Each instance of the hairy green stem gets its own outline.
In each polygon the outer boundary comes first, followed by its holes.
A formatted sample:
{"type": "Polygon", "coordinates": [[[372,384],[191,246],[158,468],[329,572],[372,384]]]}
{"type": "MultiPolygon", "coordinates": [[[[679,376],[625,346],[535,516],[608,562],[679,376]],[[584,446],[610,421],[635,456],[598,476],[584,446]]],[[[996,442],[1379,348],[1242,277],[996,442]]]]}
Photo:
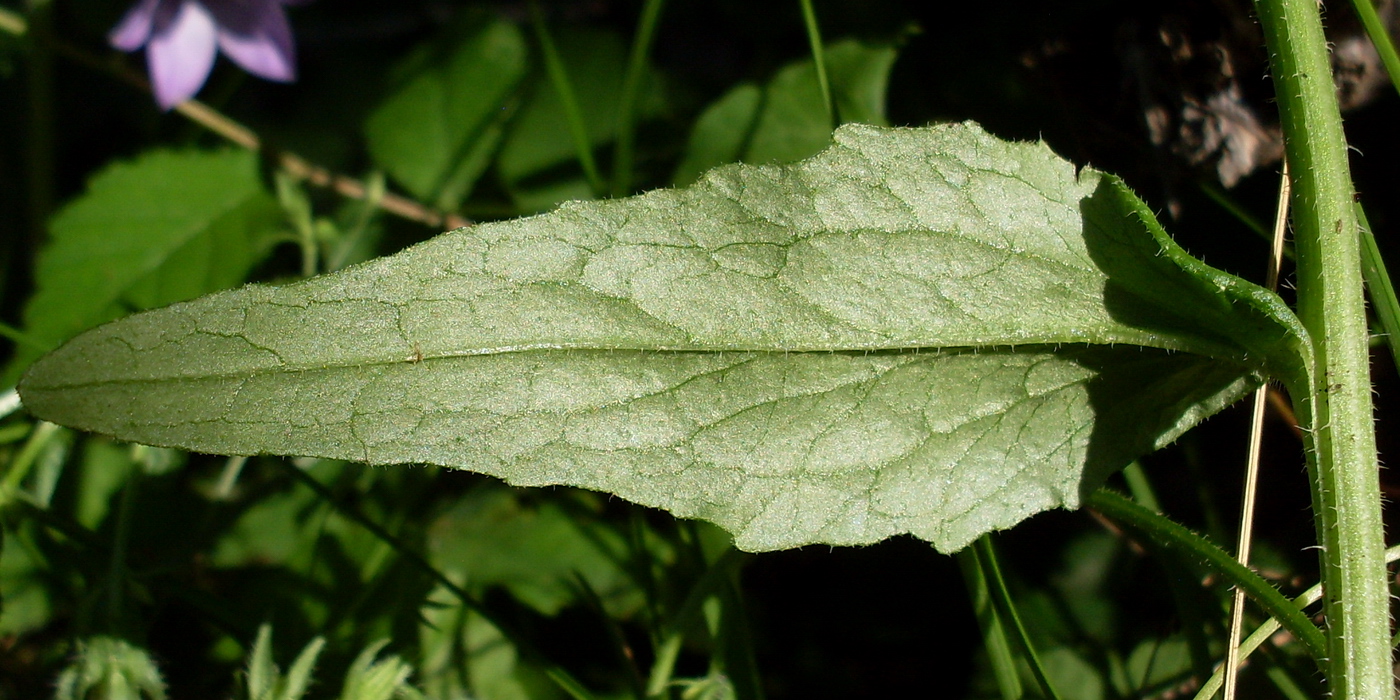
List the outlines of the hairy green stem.
{"type": "MultiPolygon", "coordinates": [[[[1243,661],[1273,636],[1282,627],[1277,619],[1271,617],[1258,627],[1240,646],[1240,657],[1243,661]]],[[[1216,669],[1194,697],[1198,700],[1211,700],[1224,683],[1224,666],[1216,669]]],[[[1292,600],[1301,611],[1312,605],[1322,598],[1322,586],[1318,584],[1312,586],[1303,593],[1292,600]]],[[[1393,563],[1400,560],[1400,546],[1394,546],[1386,550],[1386,563],[1393,563]]]]}
{"type": "Polygon", "coordinates": [[[1369,370],[1368,329],[1364,304],[1360,245],[1342,125],[1316,0],[1255,0],[1268,46],[1288,157],[1294,179],[1293,219],[1296,241],[1299,315],[1314,342],[1315,364],[1307,383],[1296,377],[1289,386],[1300,416],[1312,429],[1309,465],[1312,473],[1313,505],[1321,549],[1328,651],[1327,672],[1332,698],[1388,698],[1394,694],[1389,646],[1389,607],[1369,370]]]}

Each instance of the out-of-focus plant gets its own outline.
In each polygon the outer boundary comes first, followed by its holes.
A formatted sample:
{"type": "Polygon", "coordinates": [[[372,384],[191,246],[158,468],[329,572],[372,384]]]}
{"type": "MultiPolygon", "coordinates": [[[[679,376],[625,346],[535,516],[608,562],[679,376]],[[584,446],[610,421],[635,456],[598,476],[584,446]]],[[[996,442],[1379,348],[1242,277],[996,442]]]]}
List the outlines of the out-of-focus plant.
{"type": "Polygon", "coordinates": [[[109,637],[95,637],[78,643],[76,656],[57,678],[55,700],[166,700],[165,680],[148,652],[123,640],[109,637]]]}
{"type": "Polygon", "coordinates": [[[282,8],[290,0],[138,0],[108,37],[113,47],[130,52],[145,47],[148,68],[154,94],[159,105],[165,110],[193,97],[203,85],[213,66],[217,50],[222,52],[249,73],[276,82],[292,82],[296,76],[293,35],[282,8]]]}

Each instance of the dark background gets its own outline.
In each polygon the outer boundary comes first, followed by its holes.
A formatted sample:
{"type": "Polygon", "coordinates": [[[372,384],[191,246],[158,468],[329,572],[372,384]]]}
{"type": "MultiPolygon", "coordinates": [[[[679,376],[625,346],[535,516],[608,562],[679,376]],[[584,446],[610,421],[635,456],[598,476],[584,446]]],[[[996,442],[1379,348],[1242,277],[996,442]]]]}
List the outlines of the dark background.
{"type": "MultiPolygon", "coordinates": [[[[1220,89],[1219,51],[1229,51],[1242,104],[1268,129],[1276,120],[1261,41],[1238,26],[1249,3],[1200,1],[1015,1],[960,3],[824,0],[815,4],[827,41],[852,36],[902,45],[889,90],[889,121],[900,126],[971,118],[1002,138],[1043,139],[1066,158],[1123,176],[1162,215],[1165,226],[1185,248],[1215,266],[1261,282],[1267,244],[1205,194],[1214,187],[1267,224],[1272,215],[1279,164],[1265,160],[1228,190],[1221,186],[1212,154],[1196,152],[1173,138],[1154,144],[1145,125],[1146,94],[1170,110],[1220,89]],[[1164,35],[1194,45],[1206,59],[1173,62],[1164,35]]],[[[866,548],[809,548],[751,558],[742,578],[765,684],[771,698],[896,696],[910,691],[957,698],[972,687],[981,642],[956,562],[918,541],[903,538],[866,548]]],[[[251,80],[222,59],[202,97],[279,144],[342,172],[362,172],[369,166],[359,129],[380,90],[383,67],[446,24],[465,2],[382,2],[371,0],[321,0],[290,10],[299,45],[300,83],[287,87],[251,80]]],[[[8,56],[0,82],[0,319],[15,327],[31,287],[30,266],[43,241],[43,215],[72,196],[101,165],[160,143],[212,143],[214,138],[132,96],[134,88],[60,55],[56,60],[52,179],[34,183],[25,167],[33,140],[23,58],[8,56]]],[[[664,186],[695,114],[740,79],[761,80],[809,51],[797,2],[671,1],[663,15],[652,61],[672,79],[671,111],[642,130],[640,175],[652,186],[664,186]]],[[[1231,543],[1245,453],[1247,410],[1238,406],[1212,419],[1176,446],[1144,460],[1169,514],[1231,543]]],[[[1300,444],[1277,415],[1268,425],[1258,531],[1289,579],[1311,579],[1316,566],[1300,444]]],[[[1346,114],[1356,184],[1387,259],[1395,260],[1397,162],[1400,98],[1386,87],[1346,114]]],[[[1058,512],[1040,515],[998,539],[1016,587],[1043,590],[1065,565],[1066,543],[1109,531],[1087,514],[1058,512]]],[[[1112,573],[1117,620],[1130,629],[1171,630],[1176,623],[1158,564],[1125,546],[1112,573]]],[[[105,55],[103,35],[126,8],[122,2],[57,1],[51,31],[63,42],[105,55]]],[[[593,0],[546,3],[555,24],[607,25],[631,33],[640,2],[593,0]]],[[[1396,371],[1381,347],[1374,360],[1382,458],[1395,453],[1396,371]]],[[[154,613],[156,653],[179,659],[179,641],[193,634],[189,620],[167,608],[154,613]]],[[[6,666],[20,675],[15,689],[39,690],[52,664],[22,662],[10,639],[6,666]]],[[[581,639],[596,637],[595,621],[563,614],[549,634],[581,639]]],[[[385,253],[431,235],[420,227],[391,220],[385,253]]],[[[216,681],[172,672],[174,697],[200,697],[216,681]]],[[[503,1],[492,5],[523,22],[525,5],[503,1]]],[[[1348,23],[1335,6],[1328,23],[1345,32],[1348,23]]],[[[142,71],[138,56],[112,57],[142,71]]],[[[1400,486],[1384,471],[1390,491],[1400,486]]]]}

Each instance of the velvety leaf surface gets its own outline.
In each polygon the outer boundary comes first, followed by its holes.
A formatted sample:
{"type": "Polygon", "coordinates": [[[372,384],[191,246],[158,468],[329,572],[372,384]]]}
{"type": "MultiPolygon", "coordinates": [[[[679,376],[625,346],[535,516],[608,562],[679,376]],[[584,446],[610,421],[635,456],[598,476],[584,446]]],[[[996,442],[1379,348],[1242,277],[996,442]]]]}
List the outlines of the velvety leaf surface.
{"type": "Polygon", "coordinates": [[[740,548],[763,551],[812,543],[857,544],[909,531],[948,551],[1049,507],[1069,506],[1132,458],[1161,445],[1250,389],[1258,371],[1288,373],[1305,342],[1281,301],[1254,286],[1191,260],[1162,234],[1140,202],[1110,176],[1075,169],[1039,144],[1010,144],[967,124],[918,129],[843,126],[830,149],[795,166],[727,166],[693,186],[623,200],[569,204],[550,214],[454,232],[386,259],[285,288],[254,286],[122,320],[81,336],[34,367],[20,388],[27,407],[44,418],[129,439],[211,452],[307,454],[384,463],[422,461],[486,472],[520,485],[571,483],[713,522],[732,531],[740,548]]]}
{"type": "MultiPolygon", "coordinates": [[[[279,224],[279,209],[258,178],[256,154],[240,151],[189,151],[153,151],[129,162],[112,165],[93,178],[86,192],[59,211],[50,222],[50,243],[41,251],[36,267],[36,292],[24,308],[24,327],[29,336],[53,347],[80,331],[132,311],[160,306],[232,286],[244,280],[249,269],[266,253],[279,224]]],[[[21,347],[4,374],[7,384],[14,381],[20,371],[41,354],[42,348],[21,347]]]]}

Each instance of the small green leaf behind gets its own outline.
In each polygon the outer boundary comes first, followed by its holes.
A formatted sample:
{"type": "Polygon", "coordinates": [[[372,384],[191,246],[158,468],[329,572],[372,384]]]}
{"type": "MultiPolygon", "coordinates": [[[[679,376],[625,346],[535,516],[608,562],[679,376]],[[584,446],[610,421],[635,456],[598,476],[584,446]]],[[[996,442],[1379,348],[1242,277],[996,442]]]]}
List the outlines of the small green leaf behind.
{"type": "MultiPolygon", "coordinates": [[[[503,184],[520,210],[528,212],[548,208],[563,200],[593,198],[593,193],[577,164],[577,150],[571,134],[567,111],[547,76],[539,70],[527,88],[529,92],[518,114],[509,126],[496,163],[503,184]]],[[[612,32],[579,28],[557,36],[557,48],[571,83],[592,148],[598,154],[617,137],[617,106],[621,98],[626,65],[626,45],[620,36],[612,32]]],[[[644,76],[636,109],[638,122],[654,116],[664,109],[663,81],[658,73],[651,72],[644,76]]]]}
{"type": "MultiPolygon", "coordinates": [[[[685,156],[672,179],[678,187],[693,184],[706,170],[731,162],[763,163],[796,161],[814,155],[830,143],[831,131],[811,58],[784,66],[763,88],[747,83],[739,84],[710,105],[696,121],[685,156]]],[[[869,45],[853,40],[844,40],[829,45],[825,55],[839,118],[844,122],[885,126],[885,97],[889,74],[898,53],[892,45],[869,45]]]]}
{"type": "MultiPolygon", "coordinates": [[[[112,165],[94,177],[85,193],[62,208],[50,222],[51,241],[39,256],[35,272],[36,292],[23,311],[25,334],[53,347],[82,330],[133,311],[161,306],[239,284],[270,248],[281,221],[277,205],[259,180],[256,154],[243,151],[161,151],[146,152],[135,160],[112,165]]],[[[8,386],[45,349],[21,346],[0,379],[0,385],[8,386]]]]}
{"type": "Polygon", "coordinates": [[[970,123],[915,129],[847,125],[823,154],[790,166],[725,166],[686,190],[664,190],[624,200],[569,204],[550,214],[453,232],[394,256],[285,288],[254,286],[131,317],[79,337],[35,366],[19,388],[29,410],[49,420],[142,442],[228,454],[303,454],[381,463],[425,462],[486,472],[518,485],[569,484],[602,491],[725,527],[743,550],[760,551],[818,543],[859,545],[908,531],[952,552],[980,535],[1052,507],[1071,507],[1129,460],[1163,445],[1256,386],[1261,372],[1294,378],[1307,353],[1307,339],[1277,296],[1190,259],[1163,234],[1145,207],[1113,177],[1072,167],[1043,145],[1001,142],[970,123]]]}
{"type": "MultiPolygon", "coordinates": [[[[502,585],[517,599],[546,615],[555,615],[578,598],[574,576],[581,577],[599,595],[609,613],[622,618],[635,612],[644,604],[643,590],[638,589],[622,565],[627,556],[627,542],[615,531],[579,514],[597,510],[596,495],[578,491],[576,511],[572,512],[551,501],[525,502],[509,488],[484,486],[471,491],[434,521],[427,536],[430,561],[448,576],[474,591],[502,585]]],[[[669,561],[675,556],[657,542],[651,551],[659,562],[669,561]]]]}
{"type": "Polygon", "coordinates": [[[373,159],[416,198],[448,212],[458,208],[486,168],[501,140],[505,121],[516,89],[527,71],[528,49],[517,26],[499,19],[473,19],[444,39],[420,48],[408,61],[415,67],[400,69],[411,75],[398,90],[383,101],[370,116],[365,127],[369,151],[373,159]]]}

